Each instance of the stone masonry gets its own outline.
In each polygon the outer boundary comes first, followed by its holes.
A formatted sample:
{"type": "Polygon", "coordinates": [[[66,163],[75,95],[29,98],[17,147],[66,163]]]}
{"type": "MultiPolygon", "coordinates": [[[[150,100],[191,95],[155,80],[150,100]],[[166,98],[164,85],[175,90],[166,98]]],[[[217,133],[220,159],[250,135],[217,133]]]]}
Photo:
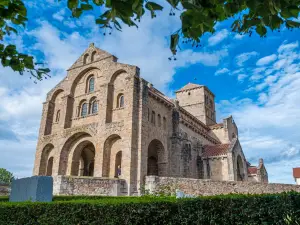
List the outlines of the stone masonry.
{"type": "MultiPolygon", "coordinates": [[[[117,58],[91,44],[88,48],[68,70],[66,77],[49,92],[44,103],[37,147],[33,174],[57,177],[64,180],[66,176],[79,177],[74,184],[90,182],[94,189],[97,182],[101,186],[105,179],[119,179],[125,181],[125,188],[128,195],[138,195],[141,187],[145,184],[145,177],[151,175],[166,177],[179,177],[225,181],[246,181],[251,178],[258,182],[268,182],[266,170],[262,162],[256,169],[247,162],[238,138],[238,129],[232,117],[224,118],[221,124],[216,122],[214,95],[206,86],[189,83],[176,92],[176,99],[170,99],[142,78],[138,67],[117,62],[117,58]],[[93,177],[95,182],[88,180],[80,180],[80,177],[93,177]]],[[[72,194],[91,193],[87,190],[79,189],[80,191],[72,190],[72,194]]]]}
{"type": "Polygon", "coordinates": [[[197,196],[208,196],[226,194],[234,193],[245,194],[253,194],[278,193],[292,191],[300,192],[300,186],[298,185],[285,184],[252,182],[246,181],[242,182],[234,181],[217,181],[202,179],[178,178],[166,177],[150,176],[146,176],[145,189],[154,194],[169,194],[174,195],[177,188],[178,189],[186,194],[189,194],[197,196]]]}

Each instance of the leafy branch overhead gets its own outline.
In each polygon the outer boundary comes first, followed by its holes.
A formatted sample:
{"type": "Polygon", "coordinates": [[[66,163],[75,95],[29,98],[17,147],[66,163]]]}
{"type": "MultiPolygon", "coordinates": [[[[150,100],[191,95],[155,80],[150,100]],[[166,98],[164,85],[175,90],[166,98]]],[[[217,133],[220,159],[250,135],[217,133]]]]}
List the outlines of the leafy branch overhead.
{"type": "MultiPolygon", "coordinates": [[[[284,26],[290,29],[299,28],[300,24],[297,20],[299,15],[300,7],[300,0],[166,0],[170,8],[170,15],[174,16],[176,11],[180,12],[181,28],[176,32],[170,36],[170,49],[175,56],[180,38],[185,39],[195,45],[199,44],[201,36],[206,33],[215,33],[214,27],[216,23],[231,18],[235,18],[231,27],[232,31],[241,34],[247,34],[251,35],[254,31],[262,37],[266,36],[268,30],[278,30],[284,26]]],[[[114,28],[121,31],[122,28],[120,24],[121,21],[128,26],[134,26],[138,27],[135,21],[140,21],[146,10],[150,11],[152,18],[156,17],[156,11],[160,11],[164,8],[157,3],[151,1],[137,0],[68,0],[68,8],[72,11],[72,15],[77,18],[81,16],[83,11],[92,10],[96,7],[103,6],[105,9],[103,14],[96,19],[96,24],[99,24],[103,28],[113,29],[114,28]]]]}
{"type": "Polygon", "coordinates": [[[17,35],[19,28],[25,28],[27,20],[27,10],[24,4],[21,0],[0,0],[0,57],[1,63],[3,67],[11,67],[15,71],[19,72],[21,75],[25,72],[30,72],[31,76],[36,78],[38,80],[42,80],[43,77],[47,78],[50,71],[48,68],[39,68],[38,63],[34,63],[34,58],[26,54],[20,53],[17,51],[16,46],[8,43],[4,44],[5,37],[9,36],[13,33],[17,35]]]}
{"type": "MultiPolygon", "coordinates": [[[[180,15],[181,25],[177,31],[170,35],[170,49],[174,56],[177,52],[178,44],[181,39],[185,42],[189,42],[194,46],[198,46],[200,42],[200,38],[206,33],[215,33],[214,27],[216,23],[231,18],[233,19],[231,30],[240,34],[248,34],[251,36],[254,31],[264,38],[269,30],[279,30],[284,27],[291,29],[300,27],[300,23],[298,21],[300,0],[166,0],[167,4],[166,8],[170,11],[170,16],[180,15]]],[[[111,33],[111,29],[122,30],[122,25],[134,26],[138,27],[137,23],[140,22],[146,11],[150,12],[152,18],[157,17],[157,11],[163,10],[162,6],[156,2],[144,0],[63,0],[71,11],[74,18],[79,18],[84,12],[97,9],[101,14],[94,22],[111,33]]],[[[4,43],[5,38],[12,33],[18,34],[18,28],[25,28],[27,20],[27,10],[22,0],[0,0],[0,57],[2,65],[10,67],[14,70],[22,74],[27,70],[33,76],[40,80],[48,75],[50,69],[44,68],[39,68],[37,63],[34,63],[33,57],[26,54],[19,53],[14,45],[8,43],[4,43]]]]}

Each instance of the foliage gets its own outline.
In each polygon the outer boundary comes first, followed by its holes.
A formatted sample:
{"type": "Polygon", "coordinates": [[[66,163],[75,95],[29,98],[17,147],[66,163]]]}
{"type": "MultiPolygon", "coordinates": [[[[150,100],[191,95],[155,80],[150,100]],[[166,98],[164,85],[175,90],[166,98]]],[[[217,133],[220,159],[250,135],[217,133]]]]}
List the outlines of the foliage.
{"type": "MultiPolygon", "coordinates": [[[[242,34],[248,34],[250,35],[254,32],[258,33],[261,37],[265,37],[268,30],[279,30],[283,27],[291,29],[300,27],[300,23],[294,19],[298,19],[300,0],[166,0],[170,11],[169,16],[176,16],[175,12],[180,15],[181,23],[181,28],[170,35],[170,49],[173,54],[173,58],[176,53],[180,39],[185,43],[190,43],[197,48],[204,33],[215,33],[214,27],[216,23],[235,17],[231,27],[232,31],[242,34]]],[[[163,6],[155,2],[146,0],[67,0],[67,6],[72,12],[73,17],[79,18],[83,12],[95,9],[105,8],[105,11],[94,22],[104,28],[106,33],[106,29],[110,30],[114,29],[122,31],[122,23],[129,26],[139,26],[137,24],[144,15],[147,9],[150,13],[152,18],[157,17],[157,11],[163,10],[163,6]]],[[[39,80],[47,77],[50,70],[47,68],[38,68],[39,63],[34,63],[33,57],[22,53],[17,52],[15,45],[2,43],[5,37],[13,33],[18,34],[18,28],[26,27],[27,15],[27,10],[22,0],[0,0],[0,56],[1,62],[4,67],[10,67],[14,70],[22,74],[26,71],[39,80]]]]}
{"type": "Polygon", "coordinates": [[[18,33],[18,29],[26,27],[27,15],[27,10],[22,0],[0,0],[0,57],[1,63],[3,67],[11,67],[15,71],[19,72],[22,76],[24,72],[30,72],[31,76],[36,78],[37,80],[41,80],[44,78],[51,77],[47,74],[51,71],[47,68],[39,68],[40,63],[34,63],[33,57],[23,53],[18,53],[16,46],[8,43],[4,45],[4,40],[13,33],[17,35],[18,33]]]}
{"type": "Polygon", "coordinates": [[[6,184],[10,184],[14,178],[13,174],[5,169],[4,168],[0,168],[0,182],[2,182],[6,184]]]}
{"type": "Polygon", "coordinates": [[[173,197],[94,197],[94,199],[86,198],[82,196],[76,200],[66,201],[68,197],[64,197],[64,201],[55,201],[51,203],[33,203],[29,202],[19,203],[0,203],[0,224],[63,224],[78,224],[82,225],[87,224],[206,224],[235,224],[239,225],[244,224],[295,224],[299,223],[300,219],[299,211],[300,207],[300,193],[291,192],[290,193],[259,195],[232,195],[208,197],[202,197],[191,199],[176,199],[173,197]]]}
{"type": "MultiPolygon", "coordinates": [[[[236,17],[231,27],[232,31],[242,34],[251,34],[256,31],[261,37],[265,37],[268,29],[274,30],[279,29],[283,26],[291,29],[300,27],[300,23],[294,20],[298,18],[300,7],[300,0],[208,0],[166,0],[170,8],[170,16],[174,16],[176,11],[180,12],[181,28],[170,36],[170,49],[175,56],[180,38],[187,39],[182,42],[190,42],[194,45],[198,46],[201,36],[207,32],[211,33],[215,32],[214,26],[217,23],[233,17],[236,17]]],[[[136,21],[140,21],[146,10],[150,11],[152,18],[156,17],[156,12],[163,10],[162,6],[152,1],[144,0],[68,0],[68,8],[72,11],[72,15],[77,18],[81,16],[83,11],[91,10],[96,7],[104,6],[107,10],[97,18],[95,22],[104,28],[122,30],[120,23],[121,21],[128,26],[134,26],[138,27],[136,21]]]]}

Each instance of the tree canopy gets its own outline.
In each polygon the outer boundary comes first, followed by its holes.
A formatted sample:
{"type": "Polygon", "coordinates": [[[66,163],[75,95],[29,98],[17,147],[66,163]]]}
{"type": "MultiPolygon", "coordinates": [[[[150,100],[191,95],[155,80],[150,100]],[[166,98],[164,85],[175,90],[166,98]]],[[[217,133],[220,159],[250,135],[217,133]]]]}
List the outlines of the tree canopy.
{"type": "MultiPolygon", "coordinates": [[[[254,31],[262,37],[266,37],[268,31],[279,30],[285,27],[288,29],[299,28],[300,24],[297,20],[299,15],[300,7],[300,0],[166,0],[170,16],[180,16],[181,22],[181,26],[172,34],[170,34],[170,49],[173,55],[176,55],[178,47],[179,41],[191,43],[192,46],[197,46],[200,42],[201,37],[206,33],[215,33],[214,27],[216,23],[226,20],[230,18],[234,18],[230,29],[234,32],[241,34],[248,34],[251,36],[254,31]]],[[[73,18],[79,18],[85,12],[93,10],[98,10],[100,15],[94,22],[106,30],[114,29],[121,31],[123,25],[138,27],[138,24],[144,15],[146,11],[150,12],[151,17],[157,19],[157,11],[163,10],[163,6],[154,1],[142,0],[59,0],[66,3],[66,6],[71,10],[73,18]]],[[[22,74],[24,71],[28,71],[33,76],[40,80],[49,73],[49,69],[45,68],[39,68],[40,64],[34,61],[33,57],[16,51],[16,46],[9,43],[4,43],[4,38],[12,33],[18,34],[16,27],[20,26],[25,27],[28,19],[26,8],[22,0],[0,0],[0,54],[1,62],[4,67],[8,66],[22,74]]]]}
{"type": "Polygon", "coordinates": [[[10,184],[14,178],[13,174],[5,169],[4,168],[0,168],[0,182],[2,182],[6,184],[10,184]]]}

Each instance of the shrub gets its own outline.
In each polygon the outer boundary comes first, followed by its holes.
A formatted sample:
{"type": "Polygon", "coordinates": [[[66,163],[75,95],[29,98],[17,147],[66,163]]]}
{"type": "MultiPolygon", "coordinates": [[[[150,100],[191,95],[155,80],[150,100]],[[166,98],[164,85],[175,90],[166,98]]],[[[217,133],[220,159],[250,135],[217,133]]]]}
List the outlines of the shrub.
{"type": "Polygon", "coordinates": [[[33,203],[29,202],[21,203],[12,203],[4,202],[0,203],[0,224],[24,224],[36,225],[49,224],[53,225],[57,224],[64,225],[70,224],[74,225],[97,224],[152,224],[200,224],[209,225],[232,224],[240,225],[249,224],[253,225],[258,224],[297,224],[300,220],[300,193],[289,192],[288,193],[265,195],[232,195],[196,198],[192,199],[176,199],[173,197],[87,197],[80,196],[76,197],[55,197],[53,203],[33,203]],[[73,200],[68,201],[68,198],[73,200]]]}

